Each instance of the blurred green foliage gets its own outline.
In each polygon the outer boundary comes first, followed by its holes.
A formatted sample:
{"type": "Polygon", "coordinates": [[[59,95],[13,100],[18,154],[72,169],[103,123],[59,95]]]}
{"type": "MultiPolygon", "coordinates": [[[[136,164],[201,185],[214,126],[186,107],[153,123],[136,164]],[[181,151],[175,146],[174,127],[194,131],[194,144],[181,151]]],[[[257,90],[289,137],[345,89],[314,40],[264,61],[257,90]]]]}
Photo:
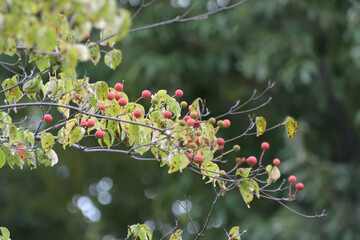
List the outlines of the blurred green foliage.
{"type": "MultiPolygon", "coordinates": [[[[290,1],[286,0],[262,1],[251,0],[239,8],[217,14],[203,21],[174,24],[132,33],[118,45],[123,52],[123,61],[116,71],[109,70],[101,61],[96,68],[90,64],[80,64],[78,74],[87,74],[92,82],[105,80],[110,86],[125,79],[125,87],[129,96],[140,96],[142,89],[152,90],[165,89],[171,92],[179,88],[184,91],[184,99],[190,101],[197,97],[205,98],[213,115],[221,114],[238,99],[244,100],[251,95],[254,88],[260,91],[266,87],[268,80],[276,81],[276,85],[268,94],[274,101],[256,113],[265,117],[269,126],[275,125],[290,114],[298,120],[299,130],[293,139],[288,140],[283,130],[275,130],[258,137],[244,137],[233,143],[241,146],[240,156],[261,155],[260,142],[269,141],[270,149],[264,157],[269,163],[275,156],[281,159],[280,167],[285,177],[293,173],[306,187],[289,206],[309,215],[326,208],[328,216],[320,219],[306,219],[294,214],[274,202],[264,199],[254,200],[249,211],[238,192],[234,191],[219,200],[215,208],[212,226],[206,233],[203,239],[225,239],[224,227],[228,232],[235,225],[239,225],[241,230],[248,229],[243,239],[356,239],[360,234],[359,194],[358,190],[360,150],[359,142],[360,126],[360,113],[358,92],[360,88],[360,2],[353,0],[290,1]]],[[[174,216],[172,209],[174,202],[190,195],[192,204],[191,215],[197,223],[201,223],[209,210],[214,193],[210,186],[204,184],[200,177],[188,171],[168,175],[167,170],[158,167],[158,163],[137,161],[121,155],[107,153],[85,154],[78,150],[59,150],[59,164],[53,168],[41,167],[33,171],[2,168],[0,176],[0,224],[8,228],[13,239],[113,239],[102,237],[109,234],[117,238],[125,238],[128,225],[153,220],[156,227],[154,239],[160,239],[175,223],[175,218],[179,219],[180,228],[187,230],[188,220],[185,215],[174,216]],[[101,213],[100,221],[93,223],[85,220],[81,212],[72,203],[76,196],[88,196],[101,213]],[[109,190],[113,200],[107,205],[101,205],[88,189],[104,177],[111,177],[114,186],[109,190]]],[[[168,1],[160,1],[139,14],[134,20],[134,27],[168,19],[182,13],[185,9],[171,7],[168,1]]],[[[225,139],[236,136],[246,129],[248,122],[247,115],[231,116],[232,127],[222,132],[225,139]]],[[[201,1],[191,14],[206,10],[206,1],[201,1]]],[[[184,233],[184,239],[193,239],[189,233],[184,233]]],[[[2,77],[8,74],[3,68],[0,73],[2,77]]],[[[233,157],[229,156],[229,166],[233,165],[233,157]]],[[[97,41],[97,33],[93,31],[92,36],[97,41]]],[[[128,3],[123,5],[135,11],[128,3]]]]}

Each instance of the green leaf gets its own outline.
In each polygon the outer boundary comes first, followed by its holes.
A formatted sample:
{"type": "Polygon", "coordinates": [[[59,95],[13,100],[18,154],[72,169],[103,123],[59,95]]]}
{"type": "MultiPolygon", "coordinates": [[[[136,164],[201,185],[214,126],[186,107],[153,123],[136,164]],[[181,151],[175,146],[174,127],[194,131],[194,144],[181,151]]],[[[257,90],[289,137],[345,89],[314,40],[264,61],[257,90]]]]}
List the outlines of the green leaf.
{"type": "Polygon", "coordinates": [[[105,134],[103,138],[104,143],[107,145],[108,149],[110,149],[112,145],[110,135],[108,132],[105,132],[105,134]]]}
{"type": "Polygon", "coordinates": [[[105,102],[105,101],[107,98],[109,90],[108,87],[107,83],[103,81],[98,81],[96,84],[95,92],[96,92],[97,99],[101,102],[105,102]]]}
{"type": "Polygon", "coordinates": [[[50,160],[50,166],[52,167],[58,163],[58,157],[56,153],[52,148],[51,150],[48,155],[48,156],[50,160]]]}
{"type": "Polygon", "coordinates": [[[37,31],[37,39],[36,44],[37,42],[37,47],[39,50],[43,50],[49,52],[54,50],[57,43],[57,38],[56,33],[49,28],[43,27],[37,31]]]}
{"type": "Polygon", "coordinates": [[[1,235],[2,233],[2,238],[0,238],[2,240],[10,240],[10,233],[8,229],[4,227],[0,227],[1,235]]]}
{"type": "Polygon", "coordinates": [[[0,149],[0,167],[1,169],[4,165],[6,161],[5,155],[3,151],[0,149]]]}
{"type": "Polygon", "coordinates": [[[12,145],[13,143],[18,141],[18,130],[15,125],[11,124],[9,126],[9,144],[12,145]]]}
{"type": "Polygon", "coordinates": [[[297,129],[297,123],[294,118],[290,117],[287,117],[285,121],[286,130],[287,132],[288,138],[292,138],[295,134],[297,129]]]}
{"type": "Polygon", "coordinates": [[[240,230],[239,226],[236,226],[232,227],[232,228],[229,233],[229,240],[241,240],[240,234],[240,230]]]}
{"type": "Polygon", "coordinates": [[[129,11],[126,9],[123,8],[118,10],[120,14],[121,15],[117,15],[115,20],[118,27],[118,33],[116,37],[117,42],[118,41],[121,40],[125,37],[127,36],[128,32],[130,29],[132,23],[131,19],[131,15],[129,11]]]}
{"type": "Polygon", "coordinates": [[[52,134],[50,133],[43,132],[41,135],[41,144],[43,149],[45,153],[49,153],[51,150],[53,146],[54,142],[54,138],[52,134]]]}
{"type": "Polygon", "coordinates": [[[43,85],[43,82],[40,75],[38,75],[38,76],[30,80],[25,82],[23,86],[23,91],[29,95],[31,95],[35,94],[39,91],[40,91],[43,85]]]}
{"type": "Polygon", "coordinates": [[[249,182],[246,180],[242,181],[241,181],[238,186],[241,194],[244,200],[247,205],[248,208],[250,208],[250,205],[248,205],[252,202],[253,198],[253,195],[250,190],[249,187],[249,182]]]}
{"type": "Polygon", "coordinates": [[[252,193],[256,192],[255,193],[255,195],[258,197],[256,198],[260,198],[259,187],[258,183],[253,179],[250,179],[248,180],[249,184],[249,188],[252,193]]]}
{"type": "Polygon", "coordinates": [[[261,115],[260,117],[256,117],[256,123],[257,133],[257,137],[259,137],[259,136],[264,134],[264,132],[266,129],[266,121],[261,115]]]}
{"type": "Polygon", "coordinates": [[[19,76],[17,74],[10,79],[10,78],[4,80],[2,84],[3,90],[8,89],[10,90],[5,91],[5,96],[9,103],[11,104],[15,104],[16,102],[20,100],[22,94],[20,89],[19,86],[13,87],[13,86],[17,85],[19,76]],[[9,89],[10,87],[11,89],[9,89]],[[11,88],[12,87],[14,88],[11,88]]]}
{"type": "Polygon", "coordinates": [[[82,127],[77,127],[73,129],[70,134],[69,145],[70,146],[75,143],[81,140],[83,137],[85,133],[85,129],[82,127]]]}
{"type": "Polygon", "coordinates": [[[105,64],[109,67],[113,69],[114,69],[121,63],[122,57],[122,53],[121,51],[117,49],[113,49],[105,55],[104,60],[105,64]]]}
{"type": "MultiPolygon", "coordinates": [[[[269,172],[268,171],[269,176],[267,181],[269,182],[267,183],[272,183],[279,179],[281,175],[280,171],[277,166],[273,166],[269,172]]],[[[268,167],[267,168],[268,170],[268,167]]]]}
{"type": "MultiPolygon", "coordinates": [[[[101,57],[101,55],[99,49],[99,45],[95,45],[95,46],[89,49],[90,59],[94,65],[98,65],[97,64],[99,61],[101,57]]],[[[94,43],[89,43],[89,45],[91,45],[94,43]]]]}
{"type": "Polygon", "coordinates": [[[41,72],[50,67],[51,66],[50,61],[45,59],[46,58],[38,58],[40,59],[36,60],[36,64],[38,68],[40,71],[41,72]]]}
{"type": "Polygon", "coordinates": [[[250,172],[252,168],[238,168],[236,171],[236,175],[239,175],[244,178],[247,178],[250,173],[250,172]]]}
{"type": "Polygon", "coordinates": [[[183,232],[181,229],[176,230],[172,235],[171,234],[170,240],[182,240],[182,236],[181,236],[183,232]]]}
{"type": "MultiPolygon", "coordinates": [[[[170,160],[169,158],[170,164],[170,166],[168,172],[169,174],[175,172],[179,170],[180,166],[180,156],[179,154],[175,154],[170,160]]],[[[169,157],[170,159],[170,156],[173,154],[170,154],[169,157]]]]}

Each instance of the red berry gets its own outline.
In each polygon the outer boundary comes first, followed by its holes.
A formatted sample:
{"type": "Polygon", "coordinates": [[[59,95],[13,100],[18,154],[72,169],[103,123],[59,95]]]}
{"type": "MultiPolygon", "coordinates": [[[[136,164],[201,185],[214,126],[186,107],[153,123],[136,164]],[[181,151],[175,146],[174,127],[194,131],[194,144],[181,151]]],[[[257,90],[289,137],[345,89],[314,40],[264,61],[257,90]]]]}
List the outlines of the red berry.
{"type": "Polygon", "coordinates": [[[112,100],[113,100],[115,96],[114,93],[109,92],[107,98],[107,99],[111,101],[112,100]]]}
{"type": "Polygon", "coordinates": [[[225,128],[228,128],[231,124],[230,120],[226,119],[222,121],[225,123],[225,128]]]}
{"type": "Polygon", "coordinates": [[[247,162],[250,166],[254,166],[257,162],[257,161],[256,157],[252,156],[249,156],[251,157],[248,157],[247,162]]]}
{"type": "Polygon", "coordinates": [[[127,100],[123,98],[121,98],[120,100],[119,98],[118,104],[121,106],[125,106],[127,104],[127,100]]]}
{"type": "Polygon", "coordinates": [[[142,115],[142,111],[140,109],[136,109],[133,113],[135,118],[140,118],[142,115]]]}
{"type": "Polygon", "coordinates": [[[116,91],[121,92],[123,89],[123,84],[119,83],[117,83],[117,85],[116,83],[114,87],[116,91]]]}
{"type": "Polygon", "coordinates": [[[194,122],[194,128],[199,128],[201,123],[199,122],[201,121],[197,120],[194,122]]]}
{"type": "Polygon", "coordinates": [[[95,121],[92,119],[90,119],[87,121],[88,125],[86,125],[90,128],[94,126],[95,125],[95,121]]]}
{"type": "Polygon", "coordinates": [[[276,157],[273,161],[273,164],[276,165],[280,165],[280,160],[277,158],[276,157]]]}
{"type": "Polygon", "coordinates": [[[87,127],[88,125],[88,121],[81,121],[80,124],[81,127],[87,127]]]}
{"type": "Polygon", "coordinates": [[[224,145],[220,145],[222,146],[219,146],[217,150],[220,151],[222,151],[224,149],[224,145]]]}
{"type": "Polygon", "coordinates": [[[304,186],[303,183],[297,183],[295,186],[296,190],[300,190],[299,191],[303,190],[304,186]]]}
{"type": "Polygon", "coordinates": [[[265,150],[269,149],[269,143],[267,142],[263,142],[261,145],[261,147],[264,151],[265,150]]]}
{"type": "Polygon", "coordinates": [[[188,154],[188,158],[189,160],[193,158],[193,153],[192,152],[188,154]]]}
{"type": "Polygon", "coordinates": [[[183,91],[179,89],[175,91],[175,95],[180,98],[181,97],[183,96],[183,91]]]}
{"type": "Polygon", "coordinates": [[[100,106],[99,104],[99,109],[103,111],[103,109],[104,111],[106,107],[104,106],[106,105],[101,104],[100,106]]]}
{"type": "Polygon", "coordinates": [[[151,96],[151,92],[149,90],[146,90],[142,91],[142,98],[147,99],[149,99],[151,96]]]}
{"type": "Polygon", "coordinates": [[[163,114],[164,118],[170,119],[172,117],[172,113],[169,111],[165,111],[163,114]]]}
{"type": "Polygon", "coordinates": [[[296,181],[296,177],[292,175],[292,176],[289,177],[288,180],[290,183],[295,183],[296,181]]]}
{"type": "Polygon", "coordinates": [[[200,137],[198,137],[200,136],[196,137],[195,142],[197,145],[200,145],[199,140],[200,142],[200,137]]]}
{"type": "Polygon", "coordinates": [[[194,162],[197,164],[201,164],[203,161],[203,157],[199,154],[194,157],[194,162]]]}
{"type": "Polygon", "coordinates": [[[52,122],[52,116],[49,114],[45,114],[43,118],[46,123],[48,123],[52,122]]]}
{"type": "Polygon", "coordinates": [[[222,138],[217,138],[217,140],[216,141],[219,146],[223,146],[225,144],[225,140],[222,138]]]}
{"type": "Polygon", "coordinates": [[[189,105],[188,110],[191,111],[191,109],[192,105],[189,105]]]}
{"type": "Polygon", "coordinates": [[[186,123],[191,117],[187,115],[187,117],[186,115],[183,119],[186,123]]]}
{"type": "Polygon", "coordinates": [[[104,131],[98,130],[97,132],[96,130],[95,136],[98,140],[99,139],[103,138],[105,134],[104,131]]]}
{"type": "Polygon", "coordinates": [[[86,33],[86,34],[83,38],[83,40],[88,40],[90,37],[90,33],[86,33]]]}
{"type": "Polygon", "coordinates": [[[190,118],[190,120],[189,118],[186,122],[188,126],[194,126],[195,121],[194,120],[190,118]]]}
{"type": "Polygon", "coordinates": [[[116,101],[119,101],[121,97],[121,94],[119,93],[115,93],[115,97],[116,101]]]}

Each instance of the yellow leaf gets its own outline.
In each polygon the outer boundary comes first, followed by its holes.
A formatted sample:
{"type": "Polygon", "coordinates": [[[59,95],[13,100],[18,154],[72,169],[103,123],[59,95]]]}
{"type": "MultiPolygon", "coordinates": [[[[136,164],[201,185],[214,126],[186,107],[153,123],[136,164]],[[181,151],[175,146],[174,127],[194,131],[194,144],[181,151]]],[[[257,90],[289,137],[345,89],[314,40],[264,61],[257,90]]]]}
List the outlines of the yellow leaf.
{"type": "Polygon", "coordinates": [[[256,117],[256,123],[257,133],[257,137],[258,137],[263,134],[264,134],[264,132],[266,128],[266,121],[261,115],[260,117],[256,117]]]}
{"type": "Polygon", "coordinates": [[[295,134],[297,129],[297,122],[293,119],[295,118],[289,117],[287,117],[285,121],[286,130],[287,132],[288,138],[292,138],[295,134]]]}

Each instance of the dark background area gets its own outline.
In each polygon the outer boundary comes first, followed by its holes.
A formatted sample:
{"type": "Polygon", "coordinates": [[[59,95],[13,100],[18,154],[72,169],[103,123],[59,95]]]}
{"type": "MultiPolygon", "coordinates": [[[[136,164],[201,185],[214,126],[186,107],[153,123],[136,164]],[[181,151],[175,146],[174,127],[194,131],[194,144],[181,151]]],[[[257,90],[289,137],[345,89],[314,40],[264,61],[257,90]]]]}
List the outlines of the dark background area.
{"type": "MultiPolygon", "coordinates": [[[[198,96],[206,100],[207,106],[213,115],[223,114],[239,99],[244,100],[251,96],[253,89],[264,90],[269,80],[277,83],[266,95],[273,98],[270,104],[254,113],[265,117],[269,126],[276,125],[290,115],[297,119],[299,127],[295,137],[289,140],[283,128],[278,128],[259,137],[251,136],[242,138],[226,147],[231,148],[234,143],[241,146],[240,156],[261,155],[260,143],[267,140],[270,144],[270,149],[264,157],[269,164],[275,156],[282,160],[280,167],[284,178],[294,174],[306,187],[289,206],[302,213],[311,215],[326,209],[328,215],[320,219],[306,219],[291,212],[275,202],[264,199],[255,199],[248,210],[236,189],[217,202],[210,228],[202,239],[226,239],[224,228],[229,231],[234,224],[247,231],[243,239],[356,239],[360,234],[358,226],[360,219],[360,196],[358,192],[360,151],[359,144],[360,122],[360,78],[360,2],[347,0],[306,1],[274,0],[270,1],[249,1],[241,7],[214,15],[203,21],[174,24],[132,33],[116,46],[123,51],[123,61],[116,71],[112,71],[101,62],[95,68],[91,63],[78,65],[78,73],[80,77],[86,73],[91,82],[103,80],[111,86],[125,79],[124,90],[133,102],[145,88],[153,92],[166,88],[170,93],[181,88],[184,92],[183,100],[190,102],[198,96]]],[[[7,165],[0,170],[0,225],[5,226],[11,231],[12,239],[96,239],[109,240],[126,238],[128,225],[146,222],[155,226],[154,239],[159,239],[175,225],[175,219],[179,219],[180,228],[185,229],[184,239],[193,239],[194,235],[188,233],[188,220],[185,215],[174,216],[173,205],[177,200],[184,200],[184,196],[191,197],[191,215],[199,225],[206,216],[215,195],[210,185],[205,185],[200,176],[189,171],[169,175],[157,162],[138,161],[119,154],[103,153],[87,154],[75,149],[63,150],[58,146],[59,163],[52,168],[42,166],[33,171],[27,168],[11,170],[7,165]],[[77,205],[81,201],[95,212],[92,216],[99,219],[93,222],[85,217],[77,205]],[[101,204],[98,198],[101,192],[106,200],[110,193],[112,201],[108,204],[101,204]]],[[[188,8],[174,7],[167,1],[160,1],[136,16],[133,28],[171,18],[184,12],[188,8]]],[[[231,128],[222,130],[220,135],[226,139],[242,134],[248,125],[248,114],[229,116],[232,123],[231,128]]],[[[200,1],[192,15],[216,5],[216,1],[200,1]]],[[[1,80],[10,74],[2,68],[0,72],[1,80]]],[[[122,4],[126,7],[135,11],[127,2],[122,4]]],[[[229,163],[234,160],[235,154],[228,157],[229,163]]],[[[93,32],[91,38],[98,39],[97,33],[93,32]]],[[[263,99],[253,105],[262,103],[263,99]]]]}

